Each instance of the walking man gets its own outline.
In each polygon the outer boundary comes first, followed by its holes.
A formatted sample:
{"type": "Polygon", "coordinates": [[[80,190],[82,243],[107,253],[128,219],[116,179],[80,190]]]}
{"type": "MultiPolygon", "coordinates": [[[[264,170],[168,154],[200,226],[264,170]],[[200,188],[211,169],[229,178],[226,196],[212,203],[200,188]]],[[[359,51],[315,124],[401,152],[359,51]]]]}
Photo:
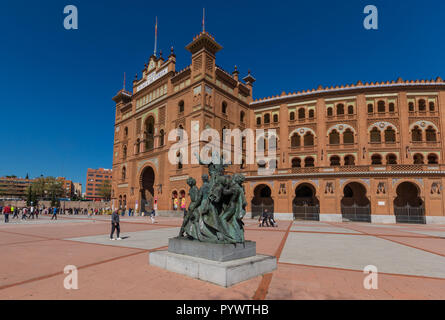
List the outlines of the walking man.
{"type": "Polygon", "coordinates": [[[57,220],[57,211],[58,211],[57,207],[54,207],[53,209],[53,213],[51,219],[52,221],[53,219],[57,220]]]}
{"type": "Polygon", "coordinates": [[[9,215],[11,212],[11,207],[8,205],[3,208],[3,212],[5,219],[5,223],[9,223],[9,215]]]}
{"type": "Polygon", "coordinates": [[[13,219],[16,218],[18,219],[18,208],[14,207],[11,207],[11,212],[13,215],[12,217],[13,219]]]}
{"type": "Polygon", "coordinates": [[[117,240],[121,240],[120,235],[120,220],[119,216],[120,212],[116,211],[114,211],[111,218],[111,223],[112,227],[110,236],[110,240],[116,240],[113,238],[114,234],[114,233],[116,229],[117,236],[117,240]]]}
{"type": "Polygon", "coordinates": [[[268,218],[269,216],[268,209],[264,209],[262,216],[262,220],[261,227],[264,227],[264,224],[265,222],[267,227],[271,226],[269,224],[268,218]]]}

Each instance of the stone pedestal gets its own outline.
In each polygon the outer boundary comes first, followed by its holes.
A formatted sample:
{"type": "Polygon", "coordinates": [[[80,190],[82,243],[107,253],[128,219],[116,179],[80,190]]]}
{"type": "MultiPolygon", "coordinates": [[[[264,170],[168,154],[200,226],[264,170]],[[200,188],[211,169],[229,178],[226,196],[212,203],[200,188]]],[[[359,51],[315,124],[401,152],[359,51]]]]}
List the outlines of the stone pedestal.
{"type": "Polygon", "coordinates": [[[277,260],[274,256],[256,255],[256,242],[248,241],[244,244],[220,244],[204,243],[183,238],[174,238],[169,240],[169,250],[152,252],[149,255],[149,264],[155,266],[174,272],[182,274],[193,278],[210,282],[225,287],[229,287],[235,284],[276,270],[277,266],[277,260]]]}

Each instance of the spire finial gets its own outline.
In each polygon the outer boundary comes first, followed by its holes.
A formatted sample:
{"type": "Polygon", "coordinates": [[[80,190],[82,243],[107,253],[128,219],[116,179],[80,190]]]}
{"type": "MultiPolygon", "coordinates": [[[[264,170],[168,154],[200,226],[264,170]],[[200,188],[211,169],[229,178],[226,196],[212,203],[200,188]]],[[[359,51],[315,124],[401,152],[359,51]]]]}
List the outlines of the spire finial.
{"type": "Polygon", "coordinates": [[[125,92],[126,88],[126,72],[124,72],[123,85],[123,89],[125,92]]]}
{"type": "Polygon", "coordinates": [[[205,8],[203,8],[203,14],[202,27],[202,31],[205,32],[205,8]]]}
{"type": "Polygon", "coordinates": [[[157,24],[158,26],[157,20],[157,16],[156,16],[155,31],[155,41],[154,50],[154,54],[156,57],[157,47],[157,24]]]}

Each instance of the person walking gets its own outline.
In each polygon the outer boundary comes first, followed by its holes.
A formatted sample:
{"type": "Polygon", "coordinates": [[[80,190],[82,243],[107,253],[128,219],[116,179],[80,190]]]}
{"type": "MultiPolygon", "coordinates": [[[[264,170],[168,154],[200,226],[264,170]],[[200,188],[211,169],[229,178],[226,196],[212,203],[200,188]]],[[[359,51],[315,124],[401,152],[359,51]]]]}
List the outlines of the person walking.
{"type": "Polygon", "coordinates": [[[272,212],[271,211],[268,215],[268,221],[272,227],[278,227],[278,226],[275,220],[274,219],[274,213],[272,212]]]}
{"type": "Polygon", "coordinates": [[[22,211],[22,220],[26,220],[27,216],[27,210],[28,210],[25,206],[22,211]]]}
{"type": "Polygon", "coordinates": [[[117,236],[117,240],[121,240],[120,235],[120,216],[118,211],[114,211],[111,218],[111,223],[112,227],[111,229],[110,240],[116,240],[113,238],[114,234],[115,230],[116,230],[117,236]]]}
{"type": "Polygon", "coordinates": [[[262,221],[261,226],[264,227],[265,222],[268,228],[270,225],[269,226],[268,215],[269,217],[268,209],[264,209],[262,216],[262,221]]]}
{"type": "Polygon", "coordinates": [[[52,221],[53,219],[57,220],[57,216],[58,208],[56,207],[53,208],[53,213],[51,219],[52,221]]]}
{"type": "Polygon", "coordinates": [[[12,219],[17,218],[18,220],[18,208],[14,207],[13,205],[11,208],[11,213],[13,214],[12,219]]]}
{"type": "Polygon", "coordinates": [[[153,208],[150,214],[150,219],[151,217],[152,224],[155,224],[156,223],[155,218],[156,212],[154,208],[153,208]]]}
{"type": "Polygon", "coordinates": [[[6,205],[3,209],[4,219],[5,217],[5,223],[9,223],[9,215],[11,212],[11,207],[10,205],[6,205]]]}

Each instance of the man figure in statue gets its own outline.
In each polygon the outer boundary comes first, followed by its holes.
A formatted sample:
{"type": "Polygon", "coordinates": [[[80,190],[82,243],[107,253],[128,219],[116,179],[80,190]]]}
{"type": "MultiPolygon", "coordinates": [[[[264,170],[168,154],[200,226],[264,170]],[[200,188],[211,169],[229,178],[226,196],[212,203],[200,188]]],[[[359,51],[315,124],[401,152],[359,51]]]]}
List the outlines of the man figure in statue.
{"type": "Polygon", "coordinates": [[[199,240],[199,228],[198,223],[199,218],[196,213],[196,209],[199,205],[201,203],[202,195],[198,189],[196,185],[196,180],[192,178],[188,178],[187,183],[190,187],[189,196],[190,194],[191,201],[188,212],[184,218],[184,220],[180,230],[179,237],[183,237],[184,233],[185,232],[192,237],[199,240]]]}

